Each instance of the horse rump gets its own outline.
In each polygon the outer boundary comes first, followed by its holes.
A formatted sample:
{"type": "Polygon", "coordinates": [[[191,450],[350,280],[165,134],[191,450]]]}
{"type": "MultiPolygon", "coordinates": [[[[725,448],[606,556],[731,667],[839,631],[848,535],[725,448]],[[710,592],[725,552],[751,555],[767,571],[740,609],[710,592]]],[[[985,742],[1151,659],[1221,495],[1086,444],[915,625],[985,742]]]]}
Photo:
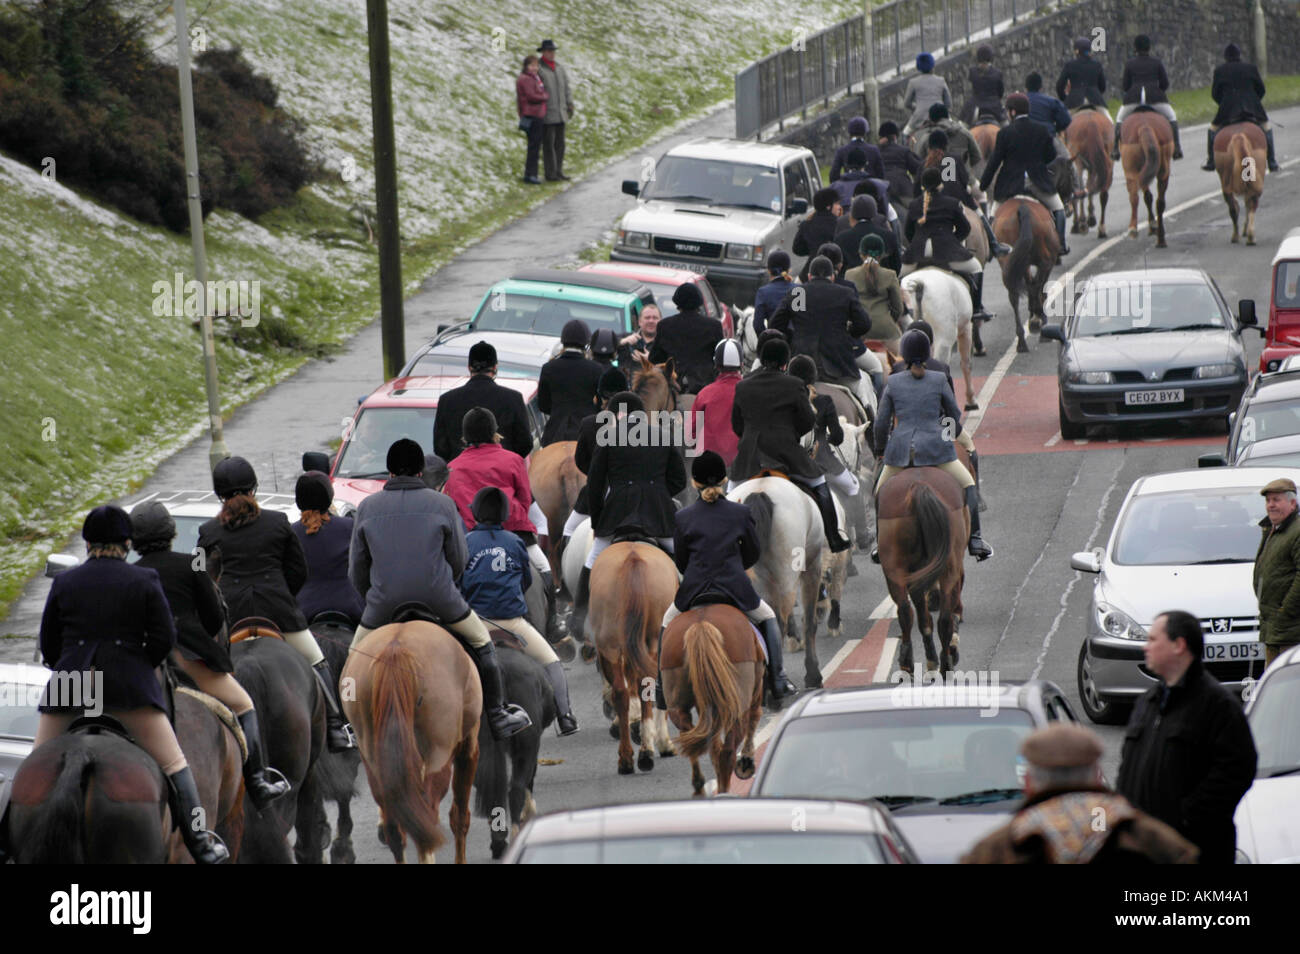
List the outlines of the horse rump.
{"type": "Polygon", "coordinates": [[[717,735],[725,736],[741,722],[745,708],[731,662],[727,654],[722,632],[711,623],[702,620],[689,625],[683,637],[686,668],[699,718],[690,729],[678,735],[677,744],[680,752],[692,759],[701,755],[717,735]]]}
{"type": "Polygon", "coordinates": [[[951,553],[950,513],[938,497],[925,483],[916,482],[909,493],[918,531],[918,541],[921,557],[928,562],[904,576],[904,585],[909,589],[926,592],[936,584],[943,573],[951,553]]]}
{"type": "Polygon", "coordinates": [[[1139,129],[1139,141],[1143,154],[1143,164],[1138,175],[1138,186],[1140,190],[1147,191],[1158,174],[1160,166],[1160,149],[1158,141],[1149,124],[1143,124],[1139,129]]]}
{"type": "Polygon", "coordinates": [[[653,613],[650,603],[650,580],[646,561],[634,550],[624,561],[619,571],[619,592],[624,595],[626,614],[624,621],[624,666],[628,673],[655,673],[657,666],[649,656],[646,645],[649,635],[658,635],[660,618],[653,613]]]}

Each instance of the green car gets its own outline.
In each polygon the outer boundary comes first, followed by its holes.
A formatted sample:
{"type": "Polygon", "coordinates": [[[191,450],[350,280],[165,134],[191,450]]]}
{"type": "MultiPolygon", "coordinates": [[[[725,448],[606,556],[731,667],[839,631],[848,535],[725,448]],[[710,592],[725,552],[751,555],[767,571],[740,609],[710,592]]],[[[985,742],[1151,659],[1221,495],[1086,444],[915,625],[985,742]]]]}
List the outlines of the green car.
{"type": "Polygon", "coordinates": [[[565,324],[572,319],[582,319],[592,333],[602,329],[612,329],[620,338],[637,329],[639,316],[644,307],[655,302],[652,290],[643,282],[595,273],[546,269],[521,271],[493,285],[485,295],[471,320],[456,330],[510,332],[559,337],[565,324]]]}

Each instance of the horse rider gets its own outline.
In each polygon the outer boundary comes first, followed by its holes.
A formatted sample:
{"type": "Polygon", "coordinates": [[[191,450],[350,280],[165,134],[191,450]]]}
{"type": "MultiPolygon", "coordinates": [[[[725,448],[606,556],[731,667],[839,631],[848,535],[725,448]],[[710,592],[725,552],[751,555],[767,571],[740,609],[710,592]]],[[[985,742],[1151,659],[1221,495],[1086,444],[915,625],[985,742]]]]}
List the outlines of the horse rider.
{"type": "Polygon", "coordinates": [[[880,125],[880,149],[885,172],[884,177],[889,184],[889,193],[901,202],[909,202],[913,195],[913,179],[921,170],[921,159],[915,152],[899,142],[899,130],[897,124],[891,121],[886,121],[880,125]]]}
{"type": "MultiPolygon", "coordinates": [[[[618,336],[612,329],[602,328],[593,333],[590,344],[590,355],[592,360],[600,366],[601,378],[611,369],[617,370],[621,374],[625,374],[622,361],[619,354],[619,343],[618,336]]],[[[630,384],[625,378],[625,384],[620,390],[626,389],[630,384]]],[[[598,395],[595,403],[599,403],[598,395]]]]}
{"type": "Polygon", "coordinates": [[[1150,54],[1151,41],[1147,35],[1138,35],[1134,42],[1136,54],[1126,62],[1121,81],[1123,100],[1115,119],[1113,159],[1120,159],[1120,128],[1124,119],[1142,104],[1162,114],[1170,122],[1174,140],[1174,160],[1183,158],[1176,114],[1166,95],[1169,83],[1166,71],[1161,61],[1150,54]]]}
{"type": "Polygon", "coordinates": [[[974,320],[990,321],[991,316],[984,310],[982,302],[983,265],[974,254],[962,244],[970,231],[970,225],[957,200],[942,194],[943,176],[938,168],[932,167],[923,171],[921,179],[922,196],[910,203],[906,233],[909,243],[903,255],[903,265],[900,277],[910,274],[924,263],[937,265],[964,279],[970,286],[974,320]]]}
{"type": "MultiPolygon", "coordinates": [[[[529,515],[534,501],[527,466],[523,459],[502,447],[493,412],[483,408],[476,408],[467,413],[461,427],[467,449],[449,464],[449,474],[442,491],[455,503],[468,531],[474,527],[474,518],[471,507],[476,492],[480,487],[493,486],[502,490],[509,502],[509,510],[505,520],[505,529],[515,534],[525,548],[532,569],[540,578],[547,604],[547,620],[554,622],[556,593],[550,565],[538,542],[538,529],[529,515]]],[[[597,410],[594,401],[590,411],[597,410]]]]}
{"type": "MultiPolygon", "coordinates": [[[[574,453],[574,465],[584,476],[588,474],[592,457],[596,448],[599,429],[599,412],[595,412],[582,419],[574,453]]],[[[588,486],[584,483],[563,528],[561,537],[557,544],[556,561],[560,561],[572,535],[589,515],[588,486]]],[[[602,402],[601,408],[603,412],[612,397],[627,390],[627,383],[621,371],[611,370],[603,376],[599,385],[599,395],[602,402]]]]}
{"type": "Polygon", "coordinates": [[[622,392],[614,396],[598,420],[600,426],[588,474],[588,506],[591,512],[593,541],[580,576],[569,632],[577,638],[583,633],[590,596],[590,572],[597,558],[613,541],[616,533],[631,529],[656,540],[665,551],[672,553],[673,516],[676,511],[672,498],[686,488],[686,475],[680,448],[664,438],[658,419],[647,414],[639,396],[632,392],[622,392]]]}
{"type": "Polygon", "coordinates": [[[510,633],[523,642],[525,654],[542,666],[550,683],[556,706],[558,732],[562,737],[577,733],[579,726],[571,708],[568,685],[563,666],[549,643],[530,623],[525,593],[531,584],[530,561],[518,536],[506,528],[516,504],[499,486],[485,485],[476,492],[470,508],[474,526],[466,536],[467,560],[459,584],[461,593],[473,612],[493,625],[510,633]]]}
{"type": "MultiPolygon", "coordinates": [[[[872,327],[869,338],[881,341],[891,348],[896,346],[901,335],[898,323],[903,316],[904,308],[896,271],[884,261],[885,243],[879,234],[866,234],[858,246],[862,265],[845,271],[845,278],[853,282],[858,290],[859,298],[871,321],[872,327]]],[[[872,378],[878,397],[883,385],[883,375],[878,379],[872,378]]]]}
{"type": "Polygon", "coordinates": [[[945,80],[933,73],[935,62],[933,55],[928,52],[921,52],[916,59],[916,65],[919,75],[912,77],[906,85],[903,106],[904,110],[911,110],[911,115],[902,131],[905,140],[926,118],[932,105],[938,103],[950,108],[952,100],[950,91],[945,80]]]}
{"type": "Polygon", "coordinates": [[[826,242],[832,242],[838,230],[838,214],[835,209],[839,201],[838,193],[834,188],[826,187],[815,192],[813,198],[813,211],[799,225],[792,243],[792,250],[795,255],[807,256],[798,277],[801,282],[808,281],[810,264],[816,249],[826,242]]]}
{"type": "Polygon", "coordinates": [[[980,121],[981,116],[989,115],[1002,124],[1007,120],[1002,101],[1005,91],[1002,72],[993,66],[994,54],[991,46],[984,44],[976,50],[976,65],[970,68],[968,76],[971,92],[970,98],[967,100],[966,121],[970,126],[980,121]]]}
{"type": "Polygon", "coordinates": [[[440,397],[433,429],[433,452],[449,464],[462,450],[460,427],[466,413],[474,407],[485,407],[494,414],[503,437],[503,446],[526,459],[533,449],[533,440],[526,408],[519,392],[495,383],[498,361],[496,349],[489,342],[479,341],[471,347],[468,354],[469,381],[465,385],[449,390],[440,397]]]}
{"type": "Polygon", "coordinates": [[[137,506],[131,514],[132,546],[140,555],[136,565],[157,572],[177,632],[177,643],[171,657],[176,666],[192,679],[198,688],[226,705],[239,723],[248,743],[243,770],[246,791],[259,811],[290,791],[291,785],[281,772],[266,765],[259,723],[253,700],[232,675],[234,668],[227,647],[217,640],[226,621],[219,590],[205,571],[194,568],[192,555],[171,550],[177,527],[167,508],[156,500],[137,506]]]}
{"type": "Polygon", "coordinates": [[[849,142],[839,147],[834,155],[830,172],[829,180],[832,184],[839,179],[846,166],[848,155],[855,148],[863,150],[866,157],[863,165],[869,175],[878,178],[884,178],[884,166],[879,148],[867,140],[869,133],[869,122],[864,116],[856,116],[848,121],[847,130],[850,137],[849,142]]]}
{"type": "Polygon", "coordinates": [[[353,524],[352,518],[331,513],[334,494],[332,483],[327,475],[318,471],[308,471],[298,478],[295,488],[295,501],[300,513],[300,519],[291,525],[305,555],[307,566],[307,581],[296,594],[298,606],[309,621],[321,612],[334,611],[347,615],[354,626],[360,621],[365,604],[348,577],[348,563],[353,524]]]}
{"type": "MultiPolygon", "coordinates": [[[[126,512],[112,505],[97,507],[88,514],[82,529],[88,557],[85,563],[54,578],[40,625],[40,647],[44,663],[57,675],[95,672],[102,674],[102,696],[90,703],[122,724],[141,748],[156,760],[168,782],[174,815],[186,846],[197,864],[218,864],[229,860],[229,851],[218,835],[201,827],[205,814],[195,779],[166,714],[164,698],[155,670],[177,645],[174,621],[157,571],[125,562],[133,527],[126,512]]],[[[34,750],[66,730],[85,710],[51,697],[51,690],[65,682],[53,677],[42,694],[34,750]]]]}
{"type": "Polygon", "coordinates": [[[1064,162],[1070,173],[1072,188],[1074,188],[1074,166],[1068,150],[1061,136],[1068,128],[1072,119],[1071,114],[1062,101],[1042,91],[1042,75],[1036,72],[1032,72],[1026,76],[1026,95],[1029,105],[1027,116],[1033,121],[1045,127],[1051,135],[1058,162],[1064,162]]]}
{"type": "MultiPolygon", "coordinates": [[[[749,369],[744,373],[743,377],[748,377],[762,368],[761,354],[766,343],[771,340],[780,340],[788,344],[788,340],[785,334],[770,327],[759,335],[756,344],[756,355],[749,369]]],[[[730,485],[728,492],[735,487],[730,485]]]]}
{"type": "Polygon", "coordinates": [[[752,319],[752,326],[756,336],[764,331],[770,318],[796,283],[789,271],[791,264],[790,256],[784,249],[773,249],[767,256],[766,266],[769,277],[767,282],[760,286],[755,295],[755,301],[752,319]]]}
{"type": "Polygon", "coordinates": [[[1228,43],[1223,54],[1225,62],[1216,66],[1212,81],[1211,96],[1219,107],[1207,130],[1207,160],[1201,169],[1214,172],[1213,144],[1216,133],[1225,126],[1241,122],[1256,123],[1265,134],[1267,148],[1267,162],[1269,171],[1276,172],[1279,168],[1275,155],[1273,134],[1262,100],[1265,94],[1265,86],[1256,66],[1242,61],[1241,49],[1234,43],[1228,43]]]}
{"type": "Polygon", "coordinates": [[[872,190],[879,195],[881,186],[887,191],[888,183],[883,177],[883,165],[878,162],[879,174],[875,175],[866,169],[867,153],[861,146],[854,146],[846,156],[846,169],[837,181],[832,182],[831,186],[836,192],[841,209],[849,209],[860,183],[867,182],[872,186],[872,190]]]}
{"type": "MultiPolygon", "coordinates": [[[[902,356],[909,373],[891,375],[885,387],[874,431],[876,457],[882,464],[874,489],[878,500],[881,487],[894,475],[904,468],[934,466],[950,474],[962,487],[970,519],[969,553],[982,562],[994,554],[992,548],[981,539],[978,495],[973,477],[959,461],[945,430],[953,430],[955,436],[961,433],[960,414],[952,390],[939,372],[927,370],[925,364],[930,355],[930,343],[921,331],[909,331],[901,341],[902,356]]],[[[878,553],[872,556],[878,563],[878,553]]]]}
{"type": "Polygon", "coordinates": [[[308,579],[306,556],[284,513],[260,508],[255,498],[258,481],[252,465],[240,456],[220,460],[213,471],[213,489],[223,505],[219,515],[200,526],[197,545],[206,558],[208,573],[215,575],[233,621],[251,617],[266,617],[279,629],[282,639],[307,661],[324,695],[327,712],[327,743],[330,751],[339,752],[355,748],[355,737],[341,709],[333,675],[294,597],[308,579]]]}
{"type": "Polygon", "coordinates": [[[930,107],[929,120],[916,128],[914,135],[914,152],[924,160],[929,150],[928,138],[935,131],[943,131],[949,139],[949,148],[956,157],[965,164],[967,171],[975,168],[984,158],[980,147],[967,127],[959,121],[951,118],[945,105],[938,103],[930,107]]]}
{"type": "MultiPolygon", "coordinates": [[[[732,414],[732,427],[740,439],[737,456],[732,467],[732,483],[737,484],[760,475],[763,470],[778,470],[812,497],[822,518],[826,538],[832,553],[851,548],[851,541],[841,533],[833,499],[825,477],[801,445],[801,438],[816,424],[816,413],[810,401],[806,386],[798,379],[784,373],[790,358],[790,348],[784,339],[775,338],[763,343],[760,353],[761,368],[737,384],[732,414]]],[[[830,268],[829,260],[818,258],[818,270],[824,272],[830,268]]]]}
{"type": "Polygon", "coordinates": [[[584,417],[595,409],[597,404],[597,386],[605,368],[586,357],[585,350],[592,337],[588,327],[582,320],[572,319],[564,325],[561,335],[562,352],[542,366],[538,380],[538,408],[548,417],[541,439],[541,446],[576,439],[578,425],[584,417]]]}
{"type": "Polygon", "coordinates": [[[419,444],[405,437],[393,443],[386,456],[390,478],[381,490],[364,499],[356,511],[349,567],[352,582],[367,604],[352,644],[354,650],[372,630],[389,623],[400,606],[413,601],[424,605],[438,618],[439,624],[468,645],[481,681],[485,714],[494,738],[502,740],[528,728],[533,723],[524,709],[506,702],[503,678],[495,650],[487,628],[462,597],[454,581],[463,574],[468,556],[464,523],[450,497],[429,488],[421,477],[425,458],[419,444]]]}
{"type": "Polygon", "coordinates": [[[617,358],[620,367],[625,369],[636,365],[636,353],[640,352],[648,355],[655,341],[658,325],[662,318],[661,310],[657,304],[652,302],[645,305],[638,316],[638,330],[620,339],[618,346],[617,358]]]}
{"type": "MultiPolygon", "coordinates": [[[[876,355],[867,348],[863,338],[851,335],[848,344],[850,354],[857,369],[868,373],[865,380],[860,373],[856,378],[844,374],[835,382],[847,389],[860,406],[863,414],[869,417],[872,412],[875,383],[880,380],[884,369],[876,355]],[[871,382],[871,393],[868,392],[868,381],[871,382]]],[[[845,277],[843,250],[838,243],[824,243],[816,253],[830,260],[833,270],[833,283],[844,288],[860,301],[858,286],[845,277]]],[[[832,329],[831,338],[835,337],[832,329]]]]}
{"type": "Polygon", "coordinates": [[[999,131],[995,144],[980,180],[980,188],[986,191],[996,178],[992,196],[998,203],[1026,193],[1040,201],[1051,213],[1059,236],[1062,256],[1070,252],[1066,242],[1066,220],[1063,202],[1055,190],[1053,176],[1050,167],[1057,157],[1054,139],[1042,125],[1028,118],[1029,103],[1026,94],[1014,93],[1006,97],[1006,107],[1013,120],[999,131]]]}
{"type": "Polygon", "coordinates": [[[834,241],[841,250],[845,272],[856,268],[862,264],[860,248],[863,239],[870,234],[879,237],[885,250],[880,257],[886,266],[896,271],[901,267],[898,242],[892,230],[881,226],[876,221],[877,201],[868,195],[859,195],[854,197],[849,215],[849,227],[837,233],[834,241]]]}
{"type": "Polygon", "coordinates": [[[1056,95],[1073,114],[1081,109],[1095,107],[1106,111],[1106,101],[1103,94],[1107,85],[1102,65],[1090,57],[1091,41],[1084,37],[1078,37],[1073,42],[1075,57],[1064,64],[1055,87],[1056,95]]]}
{"type": "MultiPolygon", "coordinates": [[[[674,515],[674,557],[682,578],[674,599],[663,616],[659,642],[661,659],[664,630],[682,613],[690,610],[695,600],[706,594],[717,594],[746,615],[759,631],[767,650],[767,683],[776,702],[799,691],[784,673],[780,628],[773,608],[759,597],[745,571],[755,565],[761,557],[763,541],[759,539],[752,511],[746,506],[726,499],[727,469],[720,455],[706,450],[693,461],[692,478],[700,499],[674,515]]],[[[657,709],[667,710],[662,685],[662,668],[657,666],[655,701],[657,709]]]]}
{"type": "Polygon", "coordinates": [[[696,394],[713,379],[712,354],[716,344],[725,337],[722,322],[703,312],[704,298],[697,284],[689,282],[678,286],[671,299],[680,311],[659,322],[654,343],[650,348],[649,358],[652,363],[661,364],[672,358],[680,390],[684,393],[696,394]]]}
{"type": "MultiPolygon", "coordinates": [[[[858,479],[847,466],[838,449],[845,437],[833,398],[828,394],[818,394],[815,387],[818,377],[816,365],[810,356],[800,354],[793,357],[789,362],[788,373],[802,381],[807,388],[816,414],[814,426],[805,439],[811,448],[813,460],[833,490],[839,492],[849,512],[848,502],[857,496],[860,486],[858,479]]],[[[861,543],[865,543],[866,527],[859,527],[861,543]]],[[[865,509],[861,513],[865,518],[865,509]]]]}
{"type": "Polygon", "coordinates": [[[687,433],[688,441],[693,441],[696,448],[718,454],[729,469],[738,452],[739,440],[731,426],[731,414],[737,385],[742,378],[742,357],[740,343],[734,339],[727,339],[716,345],[714,358],[717,374],[713,382],[700,391],[692,408],[692,414],[687,416],[688,428],[687,433]],[[695,420],[700,420],[700,432],[695,434],[692,425],[695,420]]]}
{"type": "Polygon", "coordinates": [[[922,168],[938,167],[943,175],[943,184],[941,188],[944,195],[953,198],[976,213],[986,233],[992,254],[999,257],[1010,254],[1011,247],[998,241],[986,213],[976,201],[970,191],[971,181],[968,173],[960,158],[949,150],[951,142],[947,134],[941,129],[935,129],[928,138],[928,149],[922,168]]]}

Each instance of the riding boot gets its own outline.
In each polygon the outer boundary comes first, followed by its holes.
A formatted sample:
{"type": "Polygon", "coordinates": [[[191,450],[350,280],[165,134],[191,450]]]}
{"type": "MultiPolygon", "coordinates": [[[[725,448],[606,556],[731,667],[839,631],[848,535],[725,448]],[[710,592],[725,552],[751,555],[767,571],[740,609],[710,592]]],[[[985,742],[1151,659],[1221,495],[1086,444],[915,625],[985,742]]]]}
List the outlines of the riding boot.
{"type": "Polygon", "coordinates": [[[206,817],[191,769],[188,765],[177,772],[167,777],[171,796],[171,803],[175,818],[185,844],[195,862],[204,865],[225,863],[229,858],[229,851],[223,840],[215,833],[195,826],[199,819],[206,817]]]}
{"type": "Polygon", "coordinates": [[[260,811],[273,801],[288,793],[292,786],[286,777],[276,769],[266,766],[257,714],[254,708],[236,717],[244,733],[247,745],[247,756],[243,768],[245,788],[255,807],[260,811]]]}
{"type": "Polygon", "coordinates": [[[1207,149],[1207,158],[1201,169],[1205,171],[1215,172],[1214,151],[1214,142],[1217,134],[1217,130],[1211,129],[1207,129],[1206,137],[1207,149]]]}
{"type": "Polygon", "coordinates": [[[987,509],[987,505],[983,499],[980,490],[980,480],[979,457],[977,450],[970,450],[969,455],[976,485],[977,496],[979,500],[979,511],[982,512],[987,509]]]}
{"type": "Polygon", "coordinates": [[[989,241],[992,254],[997,257],[1009,255],[1011,251],[1011,247],[998,241],[991,225],[991,223],[986,213],[981,213],[980,218],[989,241]]]}
{"type": "Polygon", "coordinates": [[[1174,150],[1172,158],[1176,160],[1184,158],[1181,146],[1179,124],[1177,121],[1171,121],[1171,125],[1174,142],[1174,150]]]}
{"type": "Polygon", "coordinates": [[[978,492],[975,485],[964,489],[965,503],[970,515],[970,535],[968,545],[968,552],[980,561],[986,560],[993,555],[993,549],[983,541],[980,532],[979,505],[978,492]]]}
{"type": "Polygon", "coordinates": [[[556,611],[557,592],[552,574],[548,571],[539,574],[546,604],[546,617],[545,635],[548,641],[552,643],[560,641],[564,635],[556,611]]]}
{"type": "Polygon", "coordinates": [[[1120,160],[1120,146],[1121,144],[1120,133],[1122,122],[1116,121],[1113,132],[1113,145],[1111,158],[1114,160],[1120,160]]]}
{"type": "Polygon", "coordinates": [[[569,625],[569,634],[579,642],[585,641],[584,630],[590,595],[589,581],[591,572],[590,568],[584,567],[581,572],[578,584],[578,591],[575,595],[574,606],[569,625]]]}
{"type": "Polygon", "coordinates": [[[664,693],[661,664],[663,640],[666,627],[661,627],[659,636],[656,666],[655,697],[655,709],[662,711],[667,711],[666,698],[664,693]]]}
{"type": "Polygon", "coordinates": [[[12,853],[8,831],[9,813],[9,809],[12,802],[7,802],[4,809],[0,814],[0,865],[4,865],[9,859],[12,853]]]}
{"type": "Polygon", "coordinates": [[[981,272],[970,274],[962,273],[962,277],[966,280],[970,288],[972,301],[972,321],[989,321],[993,317],[983,308],[982,297],[982,288],[984,276],[981,272]]]}
{"type": "Polygon", "coordinates": [[[579,727],[571,708],[568,686],[562,663],[557,661],[545,666],[545,672],[551,684],[557,711],[557,729],[560,736],[568,736],[577,732],[579,727]]]}
{"type": "Polygon", "coordinates": [[[879,549],[879,525],[878,498],[874,500],[873,512],[875,515],[875,534],[873,544],[870,553],[870,558],[873,563],[880,564],[879,549]]]}
{"type": "Polygon", "coordinates": [[[829,485],[823,483],[815,487],[808,488],[813,496],[823,520],[825,535],[832,553],[843,552],[851,547],[851,540],[844,536],[840,530],[837,515],[829,485]]]}
{"type": "Polygon", "coordinates": [[[1064,211],[1052,211],[1052,216],[1057,230],[1061,248],[1060,254],[1063,256],[1070,253],[1066,238],[1066,219],[1064,211]]]}
{"type": "Polygon", "coordinates": [[[783,698],[796,694],[798,690],[786,675],[783,666],[783,652],[781,635],[777,619],[774,615],[760,624],[759,629],[768,653],[768,685],[775,700],[779,703],[783,698]]]}
{"type": "Polygon", "coordinates": [[[337,695],[336,687],[327,661],[323,659],[311,667],[324,695],[327,714],[327,745],[330,752],[347,751],[356,747],[355,735],[352,728],[347,722],[340,705],[337,695]]]}
{"type": "Polygon", "coordinates": [[[1264,132],[1267,148],[1267,163],[1269,172],[1275,172],[1279,171],[1279,165],[1276,160],[1275,155],[1273,132],[1271,129],[1264,132]]]}
{"type": "Polygon", "coordinates": [[[482,690],[484,710],[493,736],[498,741],[504,740],[532,726],[531,716],[519,706],[505,702],[504,682],[494,644],[490,641],[482,646],[473,648],[472,657],[478,668],[482,690]]]}

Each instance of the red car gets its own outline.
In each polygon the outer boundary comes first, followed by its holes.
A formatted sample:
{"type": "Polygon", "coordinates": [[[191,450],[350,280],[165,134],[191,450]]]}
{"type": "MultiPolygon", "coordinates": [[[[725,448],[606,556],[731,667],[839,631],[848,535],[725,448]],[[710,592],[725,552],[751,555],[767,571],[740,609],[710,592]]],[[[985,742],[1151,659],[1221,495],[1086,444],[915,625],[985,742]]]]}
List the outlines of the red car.
{"type": "Polygon", "coordinates": [[[734,334],[734,323],[730,308],[719,299],[705,275],[689,270],[631,263],[599,262],[583,266],[579,271],[593,272],[626,278],[644,283],[651,287],[663,318],[675,314],[679,311],[672,301],[673,292],[681,285],[689,282],[697,285],[704,299],[704,310],[707,315],[718,319],[722,322],[725,335],[731,338],[734,334]]]}

